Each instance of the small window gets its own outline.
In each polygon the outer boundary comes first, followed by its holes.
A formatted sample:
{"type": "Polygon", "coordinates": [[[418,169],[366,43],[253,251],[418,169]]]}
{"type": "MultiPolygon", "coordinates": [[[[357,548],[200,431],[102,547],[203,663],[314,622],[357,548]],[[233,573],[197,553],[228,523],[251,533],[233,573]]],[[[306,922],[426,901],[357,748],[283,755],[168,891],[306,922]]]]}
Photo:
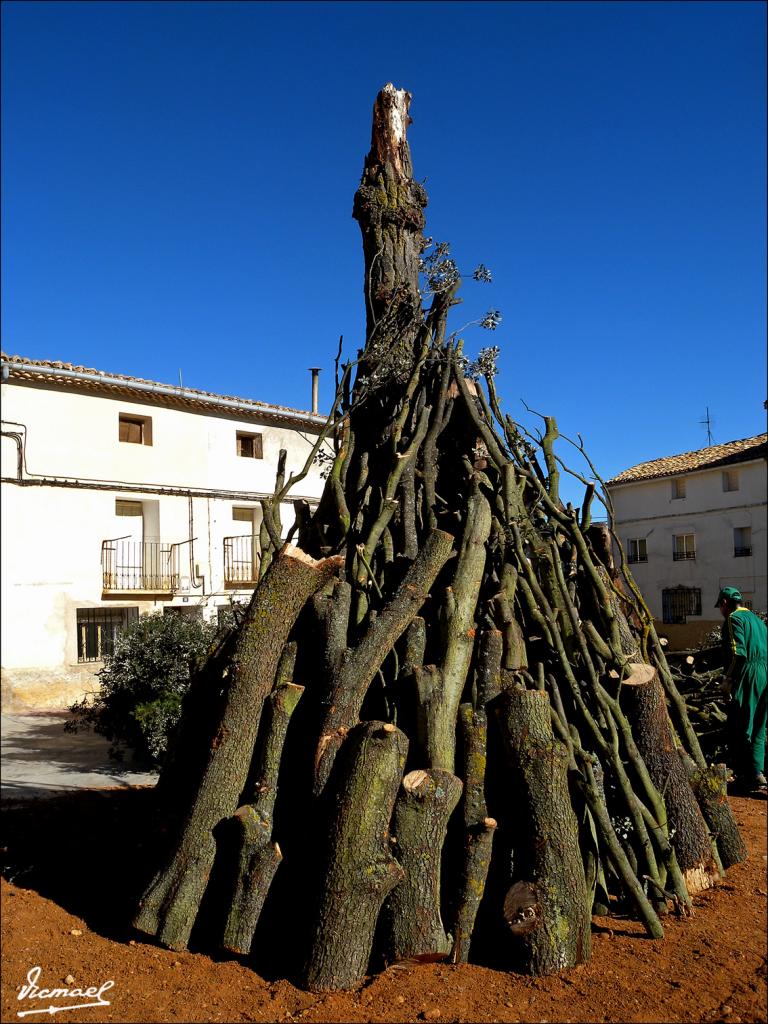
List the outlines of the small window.
{"type": "Polygon", "coordinates": [[[695,560],[695,534],[683,534],[673,536],[673,560],[695,560]]]}
{"type": "Polygon", "coordinates": [[[139,501],[116,499],[115,504],[115,515],[123,517],[143,517],[143,512],[142,503],[139,501]]]}
{"type": "Polygon", "coordinates": [[[640,562],[648,562],[646,538],[628,539],[628,562],[632,564],[640,562]]]}
{"type": "Polygon", "coordinates": [[[734,550],[734,557],[747,557],[752,554],[751,533],[751,527],[742,527],[740,528],[734,528],[733,532],[734,550]]]}
{"type": "Polygon", "coordinates": [[[152,422],[150,417],[144,417],[125,414],[119,414],[119,442],[152,445],[152,422]]]}
{"type": "Polygon", "coordinates": [[[686,497],[686,479],[683,477],[679,477],[672,480],[672,500],[682,499],[686,497]]]}
{"type": "Polygon", "coordinates": [[[116,639],[129,625],[138,620],[138,607],[128,607],[126,608],[95,608],[77,609],[77,646],[78,662],[87,662],[102,661],[113,653],[116,639]]]}
{"type": "Polygon", "coordinates": [[[262,435],[259,433],[238,432],[236,434],[236,447],[237,455],[243,457],[259,459],[263,459],[263,452],[262,435]]]}
{"type": "Polygon", "coordinates": [[[723,492],[731,492],[739,490],[739,478],[737,470],[726,470],[722,472],[722,488],[723,492]]]}

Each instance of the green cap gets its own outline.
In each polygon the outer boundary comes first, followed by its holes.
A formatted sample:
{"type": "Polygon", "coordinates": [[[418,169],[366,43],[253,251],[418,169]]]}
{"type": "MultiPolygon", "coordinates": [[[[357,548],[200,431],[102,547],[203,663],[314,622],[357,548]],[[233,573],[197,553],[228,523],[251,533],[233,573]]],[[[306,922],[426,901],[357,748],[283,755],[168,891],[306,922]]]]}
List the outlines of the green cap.
{"type": "Polygon", "coordinates": [[[741,602],[742,598],[741,592],[736,587],[725,587],[720,590],[715,607],[719,607],[722,601],[725,600],[741,602]]]}

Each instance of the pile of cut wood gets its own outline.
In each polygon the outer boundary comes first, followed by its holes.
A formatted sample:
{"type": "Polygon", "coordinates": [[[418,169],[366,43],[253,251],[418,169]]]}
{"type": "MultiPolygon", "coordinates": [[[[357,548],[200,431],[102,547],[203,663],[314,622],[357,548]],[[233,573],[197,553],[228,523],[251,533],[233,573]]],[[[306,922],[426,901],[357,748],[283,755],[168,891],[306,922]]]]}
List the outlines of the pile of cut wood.
{"type": "Polygon", "coordinates": [[[279,507],[300,474],[287,479],[282,461],[273,498],[264,502],[261,577],[243,622],[219,642],[191,685],[173,752],[157,789],[165,840],[134,922],[173,950],[195,942],[243,953],[282,941],[290,971],[316,992],[354,986],[374,964],[421,957],[479,961],[541,975],[588,960],[592,913],[629,912],[658,938],[669,910],[686,913],[692,893],[711,884],[745,852],[727,802],[723,773],[707,763],[650,617],[613,534],[611,508],[594,467],[580,509],[560,500],[561,459],[556,421],[547,415],[534,438],[505,413],[496,390],[493,349],[470,364],[447,324],[461,279],[445,247],[432,248],[423,234],[426,193],[414,179],[406,133],[410,95],[388,84],[375,100],[371,148],[353,207],[364,237],[366,341],[353,364],[337,362],[337,399],[313,457],[325,451],[328,484],[314,513],[299,502],[290,544],[282,544],[279,507]],[[593,501],[603,501],[607,523],[592,523],[593,501]]]}

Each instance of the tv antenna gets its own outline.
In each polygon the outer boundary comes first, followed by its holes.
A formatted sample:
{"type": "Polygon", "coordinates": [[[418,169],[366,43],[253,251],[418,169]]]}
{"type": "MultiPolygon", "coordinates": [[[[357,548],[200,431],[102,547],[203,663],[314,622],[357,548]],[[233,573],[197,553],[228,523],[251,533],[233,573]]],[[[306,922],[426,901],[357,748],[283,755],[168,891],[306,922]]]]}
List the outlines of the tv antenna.
{"type": "Polygon", "coordinates": [[[708,446],[712,446],[713,438],[711,429],[712,423],[708,407],[706,407],[706,416],[704,420],[699,421],[701,425],[706,426],[707,432],[707,440],[708,446]]]}

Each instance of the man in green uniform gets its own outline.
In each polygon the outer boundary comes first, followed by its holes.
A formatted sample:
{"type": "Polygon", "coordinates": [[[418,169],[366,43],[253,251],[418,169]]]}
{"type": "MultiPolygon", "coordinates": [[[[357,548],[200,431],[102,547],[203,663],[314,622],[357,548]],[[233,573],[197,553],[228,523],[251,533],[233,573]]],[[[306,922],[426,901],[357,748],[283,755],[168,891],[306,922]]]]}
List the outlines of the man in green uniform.
{"type": "Polygon", "coordinates": [[[716,605],[725,619],[722,631],[722,640],[726,655],[726,670],[723,687],[731,696],[731,706],[729,710],[729,753],[736,784],[741,790],[752,791],[766,788],[765,758],[767,707],[766,681],[767,675],[767,642],[768,630],[765,623],[751,611],[742,605],[742,594],[735,587],[725,587],[720,591],[716,605]]]}

